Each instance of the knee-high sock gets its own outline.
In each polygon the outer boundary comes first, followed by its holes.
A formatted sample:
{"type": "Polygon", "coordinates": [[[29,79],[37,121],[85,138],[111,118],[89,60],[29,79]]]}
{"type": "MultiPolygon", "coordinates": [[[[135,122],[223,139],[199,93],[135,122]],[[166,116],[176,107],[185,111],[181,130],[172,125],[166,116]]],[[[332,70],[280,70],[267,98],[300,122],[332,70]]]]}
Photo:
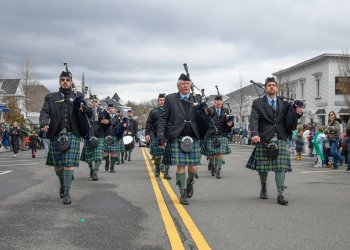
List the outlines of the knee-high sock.
{"type": "Polygon", "coordinates": [[[94,173],[95,171],[96,175],[98,171],[101,164],[101,161],[95,161],[94,173]]]}
{"type": "Polygon", "coordinates": [[[160,170],[160,162],[161,158],[159,157],[155,157],[154,159],[155,165],[157,170],[160,170]]]}
{"type": "Polygon", "coordinates": [[[261,183],[261,185],[266,185],[267,180],[268,176],[268,172],[259,172],[260,179],[261,183]]]}
{"type": "Polygon", "coordinates": [[[89,165],[90,170],[93,170],[93,162],[88,162],[88,167],[89,165]]]}
{"type": "Polygon", "coordinates": [[[118,159],[118,157],[112,157],[111,155],[111,168],[114,169],[114,166],[118,159]]]}
{"type": "Polygon", "coordinates": [[[223,161],[223,159],[219,158],[215,158],[215,164],[218,169],[221,169],[223,161]]]}
{"type": "Polygon", "coordinates": [[[105,156],[104,155],[104,160],[105,160],[107,167],[109,164],[109,155],[105,156]]]}
{"type": "Polygon", "coordinates": [[[164,165],[164,173],[167,174],[169,173],[169,165],[164,165]]]}
{"type": "Polygon", "coordinates": [[[275,180],[277,188],[278,194],[278,195],[282,195],[283,194],[283,190],[285,177],[285,173],[283,172],[276,172],[275,175],[275,180]]]}
{"type": "Polygon", "coordinates": [[[189,172],[188,170],[188,178],[187,183],[193,183],[193,181],[197,174],[197,170],[196,172],[189,172]]]}
{"type": "Polygon", "coordinates": [[[72,181],[74,180],[74,170],[64,170],[64,174],[63,172],[64,178],[64,194],[69,194],[72,181]]]}
{"type": "Polygon", "coordinates": [[[176,185],[180,186],[179,187],[180,193],[183,194],[185,193],[185,186],[186,174],[184,173],[176,173],[176,182],[177,180],[176,185]]]}
{"type": "Polygon", "coordinates": [[[56,172],[56,174],[58,177],[60,181],[60,184],[63,185],[64,181],[64,175],[63,177],[64,170],[63,169],[61,170],[56,172]]]}

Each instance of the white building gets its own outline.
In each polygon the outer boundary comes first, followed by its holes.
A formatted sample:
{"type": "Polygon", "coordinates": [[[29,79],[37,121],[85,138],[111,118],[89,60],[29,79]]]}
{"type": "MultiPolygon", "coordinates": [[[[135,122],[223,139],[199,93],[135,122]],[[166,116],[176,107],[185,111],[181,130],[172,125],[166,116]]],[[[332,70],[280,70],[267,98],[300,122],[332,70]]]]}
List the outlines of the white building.
{"type": "MultiPolygon", "coordinates": [[[[350,59],[350,57],[339,54],[323,54],[316,57],[300,63],[293,66],[274,73],[272,74],[278,79],[280,90],[282,91],[281,95],[299,100],[303,100],[305,105],[304,110],[304,114],[300,121],[304,123],[316,122],[325,125],[327,121],[328,113],[331,111],[335,111],[338,116],[346,123],[349,118],[349,108],[346,103],[344,96],[340,91],[341,85],[341,81],[343,74],[339,69],[341,59],[350,59]]],[[[345,80],[350,84],[348,76],[345,80]]]]}

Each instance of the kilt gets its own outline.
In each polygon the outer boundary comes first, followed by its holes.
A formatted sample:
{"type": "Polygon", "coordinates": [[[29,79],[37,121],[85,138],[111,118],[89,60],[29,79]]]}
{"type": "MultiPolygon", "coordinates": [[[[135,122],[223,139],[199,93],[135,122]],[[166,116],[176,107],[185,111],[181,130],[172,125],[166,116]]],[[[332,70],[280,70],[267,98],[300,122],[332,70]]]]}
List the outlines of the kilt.
{"type": "Polygon", "coordinates": [[[163,150],[158,146],[158,142],[157,138],[154,138],[151,142],[149,146],[150,148],[150,154],[154,157],[159,157],[164,155],[164,150],[163,150]]]}
{"type": "Polygon", "coordinates": [[[68,167],[66,166],[75,167],[79,167],[80,144],[80,137],[78,137],[71,133],[67,133],[68,138],[69,136],[70,144],[70,149],[65,152],[61,152],[59,149],[58,140],[59,136],[56,136],[51,139],[50,138],[50,143],[48,155],[46,162],[46,165],[57,167],[68,167]]]}
{"type": "Polygon", "coordinates": [[[84,140],[84,146],[81,155],[80,160],[85,162],[90,163],[94,161],[103,161],[103,154],[105,145],[104,140],[104,138],[98,138],[98,146],[94,148],[92,148],[89,146],[89,142],[88,140],[84,140]]]}
{"type": "Polygon", "coordinates": [[[220,147],[216,148],[215,148],[213,144],[214,140],[217,137],[206,137],[206,138],[203,142],[201,149],[201,153],[206,156],[216,155],[223,154],[230,154],[231,152],[231,150],[228,144],[228,140],[226,137],[220,136],[219,135],[218,139],[221,143],[220,147]]]}
{"type": "Polygon", "coordinates": [[[113,141],[111,145],[109,145],[105,144],[104,151],[104,152],[109,153],[125,152],[125,148],[124,143],[122,138],[120,139],[116,138],[118,137],[113,137],[113,141]]]}
{"type": "Polygon", "coordinates": [[[200,158],[201,158],[199,142],[197,139],[193,139],[193,148],[191,152],[187,153],[186,153],[181,150],[179,141],[181,141],[182,137],[177,137],[179,138],[173,139],[171,140],[167,146],[164,153],[163,163],[166,165],[174,165],[179,166],[177,165],[191,166],[200,165],[200,158]]]}
{"type": "Polygon", "coordinates": [[[266,172],[270,171],[279,172],[291,172],[292,170],[290,160],[290,153],[286,142],[282,140],[278,140],[279,154],[276,159],[269,160],[266,154],[266,150],[265,146],[261,143],[257,144],[254,149],[246,165],[246,167],[252,170],[255,170],[259,172],[266,172]]]}

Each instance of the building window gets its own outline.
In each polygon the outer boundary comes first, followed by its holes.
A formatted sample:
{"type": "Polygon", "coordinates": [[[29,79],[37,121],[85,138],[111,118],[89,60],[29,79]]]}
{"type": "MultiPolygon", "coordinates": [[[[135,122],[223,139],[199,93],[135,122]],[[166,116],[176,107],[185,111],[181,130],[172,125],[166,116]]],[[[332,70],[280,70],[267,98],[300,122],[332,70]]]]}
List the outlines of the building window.
{"type": "Polygon", "coordinates": [[[320,78],[316,78],[316,97],[320,97],[321,95],[320,94],[321,80],[320,78]]]}
{"type": "Polygon", "coordinates": [[[305,81],[302,81],[301,84],[301,100],[304,100],[304,91],[305,81]]]}
{"type": "Polygon", "coordinates": [[[335,77],[335,94],[339,95],[342,94],[349,94],[350,92],[350,77],[335,77]]]}

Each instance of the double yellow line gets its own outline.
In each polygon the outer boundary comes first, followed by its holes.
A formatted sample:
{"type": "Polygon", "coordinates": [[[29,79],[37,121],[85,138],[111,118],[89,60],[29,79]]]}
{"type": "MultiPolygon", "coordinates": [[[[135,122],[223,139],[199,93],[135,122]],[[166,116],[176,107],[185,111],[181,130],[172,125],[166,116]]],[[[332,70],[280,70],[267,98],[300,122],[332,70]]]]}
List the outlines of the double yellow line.
{"type": "MultiPolygon", "coordinates": [[[[143,156],[145,161],[156,198],[161,214],[164,223],[169,239],[172,249],[184,249],[184,246],[181,240],[181,238],[177,230],[168,208],[165,202],[157,181],[155,177],[150,164],[151,160],[151,157],[147,149],[143,148],[142,149],[143,156]]],[[[190,216],[187,212],[185,208],[180,203],[175,193],[166,179],[162,178],[163,176],[160,178],[163,184],[163,185],[181,218],[186,227],[190,234],[198,249],[211,249],[209,245],[198,228],[195,224],[190,216]]],[[[153,168],[154,166],[152,162],[153,168]]]]}

